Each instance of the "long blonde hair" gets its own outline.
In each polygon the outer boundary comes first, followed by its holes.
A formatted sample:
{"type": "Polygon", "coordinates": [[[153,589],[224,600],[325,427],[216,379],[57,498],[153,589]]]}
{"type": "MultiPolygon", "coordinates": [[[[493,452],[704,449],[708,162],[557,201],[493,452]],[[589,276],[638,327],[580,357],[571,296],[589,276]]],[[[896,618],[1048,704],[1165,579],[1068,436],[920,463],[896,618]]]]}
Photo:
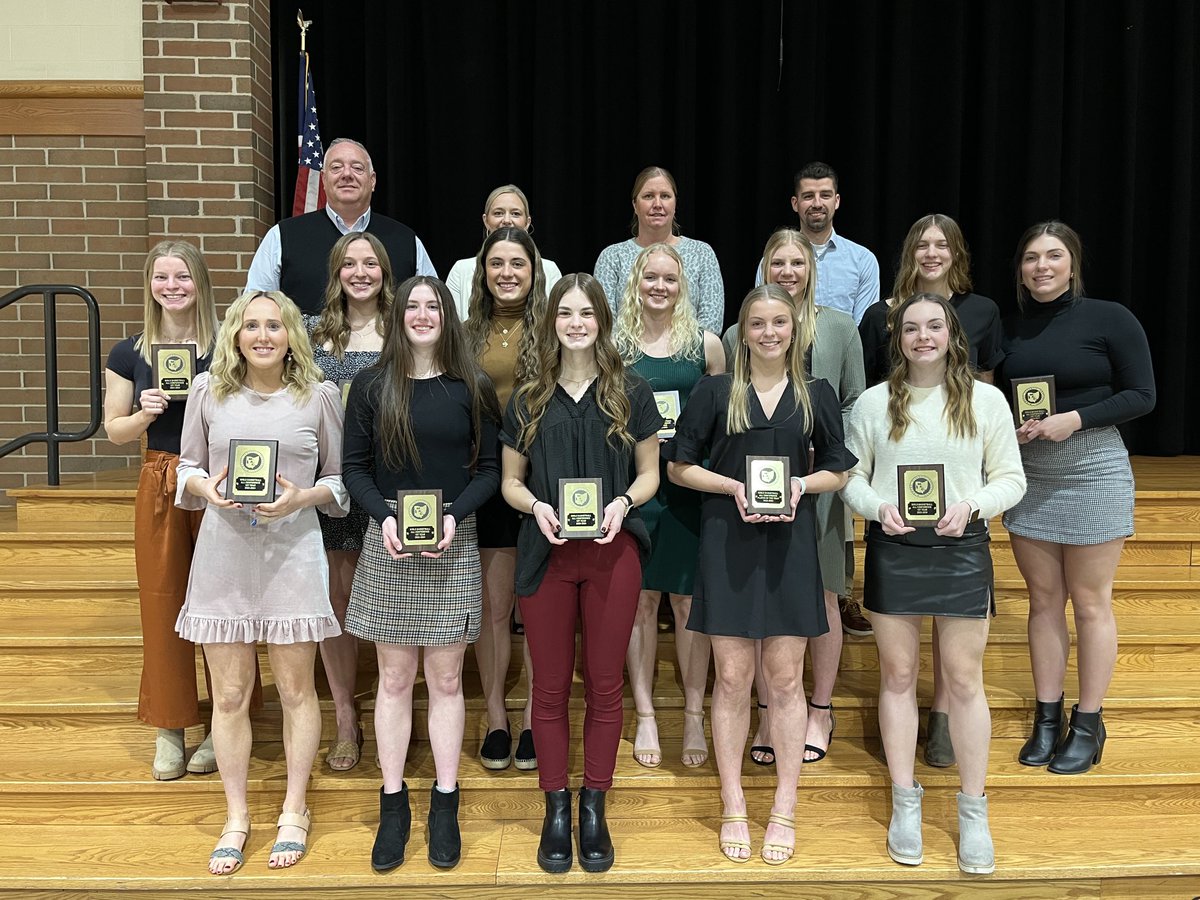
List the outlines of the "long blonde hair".
{"type": "Polygon", "coordinates": [[[206,356],[212,352],[214,340],[219,325],[211,279],[207,265],[200,251],[192,243],[168,239],[157,243],[148,253],[143,270],[144,294],[143,317],[143,330],[134,345],[148,363],[152,363],[150,356],[151,345],[162,342],[162,330],[163,310],[152,294],[151,281],[155,261],[164,258],[177,258],[184,262],[192,279],[195,295],[192,311],[196,328],[196,340],[199,356],[206,356]]]}
{"type": "Polygon", "coordinates": [[[270,298],[279,307],[280,317],[288,336],[288,351],[285,357],[282,378],[284,385],[298,401],[305,402],[310,398],[312,385],[322,383],[325,377],[315,362],[299,309],[292,300],[280,291],[247,291],[234,301],[227,311],[216,340],[214,358],[209,371],[213,396],[220,402],[237,393],[243,385],[247,370],[247,364],[240,351],[238,340],[246,310],[252,301],[260,297],[270,298]]]}
{"type": "Polygon", "coordinates": [[[321,347],[327,342],[331,345],[333,356],[342,360],[351,335],[347,311],[348,303],[340,277],[340,272],[351,244],[362,239],[370,245],[382,272],[381,288],[377,298],[376,333],[382,337],[385,333],[385,323],[395,296],[394,277],[390,259],[384,246],[378,238],[368,232],[350,232],[338,239],[329,254],[329,272],[320,319],[311,336],[313,347],[321,347]]]}
{"type": "Polygon", "coordinates": [[[568,292],[577,290],[583,293],[593,308],[598,332],[593,348],[598,371],[596,382],[596,404],[611,423],[605,436],[611,441],[614,437],[627,447],[636,443],[628,427],[631,411],[624,366],[612,340],[612,316],[602,287],[590,274],[579,273],[564,276],[556,283],[536,322],[534,348],[537,359],[536,375],[519,386],[514,394],[519,429],[517,443],[519,451],[526,454],[536,437],[541,420],[555,391],[562,367],[562,348],[555,326],[559,303],[568,292]]]}
{"type": "Polygon", "coordinates": [[[795,408],[803,414],[803,427],[806,432],[811,428],[812,414],[806,365],[811,339],[806,343],[799,319],[798,307],[787,291],[777,285],[764,284],[753,289],[747,294],[741,306],[738,321],[739,344],[735,348],[732,383],[727,408],[727,429],[730,434],[744,433],[750,426],[750,356],[747,341],[747,324],[751,306],[758,300],[775,300],[785,304],[790,312],[792,323],[792,340],[786,352],[785,367],[791,381],[795,408]]]}
{"type": "Polygon", "coordinates": [[[815,342],[816,332],[816,322],[820,309],[815,303],[817,272],[815,257],[811,242],[801,231],[787,226],[776,230],[770,237],[764,247],[761,265],[765,284],[775,283],[771,280],[770,263],[771,259],[781,248],[791,245],[799,247],[806,260],[806,283],[799,297],[793,299],[797,308],[800,325],[799,336],[804,347],[810,346],[815,342]]]}
{"type": "Polygon", "coordinates": [[[890,424],[889,439],[898,443],[913,420],[910,413],[911,390],[907,382],[908,366],[902,348],[903,318],[908,309],[920,302],[934,303],[941,307],[948,331],[945,380],[946,404],[943,414],[949,433],[958,437],[974,437],[977,431],[972,403],[975,379],[970,363],[967,337],[956,312],[949,299],[930,292],[921,292],[895,305],[894,325],[889,336],[891,371],[887,379],[889,394],[887,410],[890,424]]]}
{"type": "Polygon", "coordinates": [[[701,361],[704,357],[703,335],[696,318],[681,257],[675,248],[665,243],[654,243],[641,251],[635,260],[625,286],[614,330],[614,343],[625,364],[634,364],[643,354],[641,344],[645,327],[643,316],[640,285],[650,259],[655,253],[667,256],[673,260],[678,270],[679,288],[672,314],[670,329],[670,357],[676,360],[689,359],[701,361]]]}

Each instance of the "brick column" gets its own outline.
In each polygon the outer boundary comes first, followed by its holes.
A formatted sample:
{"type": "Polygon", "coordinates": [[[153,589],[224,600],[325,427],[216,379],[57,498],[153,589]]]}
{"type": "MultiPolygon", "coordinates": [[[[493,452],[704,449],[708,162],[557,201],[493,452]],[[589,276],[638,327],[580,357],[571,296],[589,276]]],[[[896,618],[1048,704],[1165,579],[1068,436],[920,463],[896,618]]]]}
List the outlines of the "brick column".
{"type": "Polygon", "coordinates": [[[144,88],[147,206],[149,243],[168,237],[194,240],[205,254],[222,309],[244,288],[245,275],[259,240],[274,220],[269,0],[227,0],[222,4],[177,3],[143,0],[144,88]]]}

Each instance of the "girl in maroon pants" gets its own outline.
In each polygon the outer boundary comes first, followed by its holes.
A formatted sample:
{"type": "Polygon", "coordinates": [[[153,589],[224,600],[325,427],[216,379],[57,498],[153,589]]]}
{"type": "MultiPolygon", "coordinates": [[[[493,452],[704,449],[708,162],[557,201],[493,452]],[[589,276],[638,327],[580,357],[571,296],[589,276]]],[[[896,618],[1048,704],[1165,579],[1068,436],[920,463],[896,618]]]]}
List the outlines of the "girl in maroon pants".
{"type": "Polygon", "coordinates": [[[647,381],[625,369],[611,339],[611,314],[600,284],[586,273],[560,279],[538,317],[534,339],[538,376],[515,390],[503,418],[503,498],[523,515],[518,538],[516,584],[533,664],[533,732],[539,758],[539,784],[546,793],[546,810],[537,862],[548,873],[566,872],[572,865],[571,804],[568,783],[569,701],[574,664],[576,623],[582,621],[586,708],[583,787],[580,793],[579,851],[581,868],[593,872],[607,871],[615,858],[605,819],[605,793],[611,785],[622,724],[623,667],[640,591],[642,562],[649,549],[649,536],[636,507],[653,497],[658,487],[658,431],[663,423],[647,381]],[[602,536],[591,541],[559,538],[558,485],[559,478],[601,478],[603,483],[602,536]]]}

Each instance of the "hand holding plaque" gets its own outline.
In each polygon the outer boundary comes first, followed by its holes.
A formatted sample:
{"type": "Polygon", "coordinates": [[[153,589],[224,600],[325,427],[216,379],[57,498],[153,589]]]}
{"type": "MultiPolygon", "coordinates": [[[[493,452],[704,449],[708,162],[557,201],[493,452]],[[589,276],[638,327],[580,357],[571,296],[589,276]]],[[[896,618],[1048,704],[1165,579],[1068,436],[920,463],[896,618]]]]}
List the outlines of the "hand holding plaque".
{"type": "Polygon", "coordinates": [[[274,501],[279,445],[277,440],[233,439],[229,446],[228,473],[226,480],[225,498],[234,502],[251,504],[268,503],[274,501]]]}
{"type": "Polygon", "coordinates": [[[150,346],[151,361],[154,378],[154,385],[164,392],[171,399],[186,398],[190,392],[191,386],[196,374],[197,361],[196,345],[188,343],[155,343],[150,346]]]}
{"type": "Polygon", "coordinates": [[[654,396],[658,411],[663,419],[663,423],[657,434],[658,438],[663,440],[675,438],[676,432],[676,425],[681,409],[680,395],[678,390],[668,390],[666,391],[655,391],[654,396]]]}
{"type": "Polygon", "coordinates": [[[901,518],[907,527],[935,527],[946,513],[945,478],[945,468],[943,464],[898,465],[898,505],[901,518]]]}
{"type": "Polygon", "coordinates": [[[397,495],[397,537],[400,551],[404,553],[435,552],[445,536],[442,507],[442,493],[440,489],[426,490],[400,490],[397,495]]]}
{"type": "Polygon", "coordinates": [[[746,514],[751,515],[786,516],[791,514],[790,458],[782,456],[752,456],[746,456],[746,470],[745,491],[747,502],[746,514]]]}
{"type": "Polygon", "coordinates": [[[565,539],[592,539],[604,537],[602,528],[604,515],[603,483],[601,478],[560,478],[558,517],[560,524],[559,537],[565,539]]]}
{"type": "Polygon", "coordinates": [[[1055,377],[1051,375],[1011,380],[1014,417],[1017,428],[1032,419],[1043,419],[1055,414],[1055,377]]]}

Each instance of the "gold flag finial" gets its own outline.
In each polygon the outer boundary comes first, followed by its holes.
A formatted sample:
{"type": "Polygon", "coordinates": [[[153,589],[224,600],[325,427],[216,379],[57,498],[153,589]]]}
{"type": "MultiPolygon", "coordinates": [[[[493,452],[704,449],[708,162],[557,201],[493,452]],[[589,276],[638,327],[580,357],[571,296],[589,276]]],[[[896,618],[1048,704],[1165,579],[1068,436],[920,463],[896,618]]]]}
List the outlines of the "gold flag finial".
{"type": "Polygon", "coordinates": [[[297,12],[297,23],[300,29],[301,35],[301,53],[306,52],[306,36],[308,28],[312,25],[312,21],[304,19],[302,11],[298,7],[297,12]]]}

